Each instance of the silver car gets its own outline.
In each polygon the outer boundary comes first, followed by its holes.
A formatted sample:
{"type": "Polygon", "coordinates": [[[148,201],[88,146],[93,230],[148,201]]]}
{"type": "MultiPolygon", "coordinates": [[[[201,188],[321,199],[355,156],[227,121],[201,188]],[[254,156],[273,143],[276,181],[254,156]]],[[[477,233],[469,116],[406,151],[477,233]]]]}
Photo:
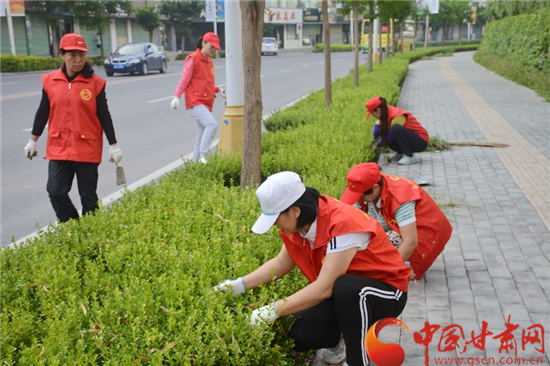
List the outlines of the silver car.
{"type": "Polygon", "coordinates": [[[261,53],[262,55],[266,54],[270,54],[277,55],[278,47],[276,38],[266,37],[265,36],[262,40],[262,46],[261,53]]]}

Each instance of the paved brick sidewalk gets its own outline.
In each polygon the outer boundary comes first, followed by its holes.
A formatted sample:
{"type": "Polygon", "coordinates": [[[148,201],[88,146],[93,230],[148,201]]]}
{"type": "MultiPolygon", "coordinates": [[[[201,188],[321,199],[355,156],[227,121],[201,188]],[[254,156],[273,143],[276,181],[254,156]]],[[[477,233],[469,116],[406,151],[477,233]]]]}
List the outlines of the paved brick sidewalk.
{"type": "Polygon", "coordinates": [[[398,107],[411,111],[428,130],[431,136],[438,135],[449,142],[500,142],[511,144],[509,148],[497,149],[482,147],[455,147],[450,151],[420,154],[422,163],[408,167],[391,165],[381,158],[384,173],[402,176],[418,176],[432,180],[433,184],[426,189],[442,207],[454,227],[453,235],[444,252],[422,280],[410,284],[409,300],[402,317],[411,332],[385,328],[382,340],[398,342],[406,351],[405,365],[425,365],[424,348],[414,342],[413,333],[421,330],[427,322],[441,326],[429,346],[430,365],[436,365],[434,357],[464,357],[463,364],[471,357],[493,357],[495,364],[510,364],[507,357],[523,357],[525,364],[550,365],[550,207],[549,203],[550,137],[548,118],[550,106],[533,92],[487,71],[472,60],[472,52],[411,64],[398,107]],[[464,340],[460,340],[460,352],[439,352],[438,348],[443,328],[452,324],[461,325],[467,341],[480,334],[482,321],[488,322],[488,330],[494,334],[487,337],[484,351],[476,349],[471,342],[463,354],[464,340]],[[544,326],[544,354],[535,350],[543,347],[540,343],[522,345],[522,331],[536,324],[544,326]],[[509,352],[499,351],[501,340],[492,338],[507,330],[505,324],[511,315],[510,324],[519,325],[512,333],[514,349],[509,352]],[[539,358],[539,363],[530,363],[532,357],[539,358]]]}

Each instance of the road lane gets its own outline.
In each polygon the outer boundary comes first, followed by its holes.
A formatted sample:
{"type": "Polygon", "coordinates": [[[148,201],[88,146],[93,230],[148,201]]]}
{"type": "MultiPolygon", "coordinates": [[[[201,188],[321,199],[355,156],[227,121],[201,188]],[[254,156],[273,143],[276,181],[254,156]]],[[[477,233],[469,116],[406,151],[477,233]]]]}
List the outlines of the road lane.
{"type": "MultiPolygon", "coordinates": [[[[169,107],[171,96],[180,77],[183,66],[183,61],[170,62],[167,74],[152,73],[146,76],[117,75],[107,78],[102,68],[96,72],[107,80],[106,92],[118,140],[124,154],[122,165],[125,169],[128,185],[168,165],[193,151],[196,124],[184,110],[184,99],[180,104],[180,110],[172,111],[169,107]]],[[[2,174],[1,213],[1,246],[9,244],[13,236],[17,240],[56,220],[45,187],[47,176],[47,161],[43,159],[45,151],[45,133],[38,142],[39,157],[30,162],[23,158],[23,147],[27,141],[41,93],[40,72],[2,76],[0,101],[2,122],[1,153],[2,174]]],[[[324,64],[322,54],[309,54],[301,52],[281,53],[277,56],[262,56],[262,87],[264,116],[323,86],[324,64]]],[[[107,161],[107,149],[104,148],[103,162],[99,169],[98,196],[103,198],[119,190],[115,183],[115,167],[107,161]]],[[[334,78],[346,75],[353,66],[353,55],[349,53],[332,55],[332,73],[334,78]]],[[[214,60],[217,84],[225,85],[225,59],[214,60]]],[[[224,100],[220,97],[216,99],[213,114],[220,121],[224,110],[224,100]]],[[[75,184],[71,196],[77,208],[81,207],[75,184]]]]}

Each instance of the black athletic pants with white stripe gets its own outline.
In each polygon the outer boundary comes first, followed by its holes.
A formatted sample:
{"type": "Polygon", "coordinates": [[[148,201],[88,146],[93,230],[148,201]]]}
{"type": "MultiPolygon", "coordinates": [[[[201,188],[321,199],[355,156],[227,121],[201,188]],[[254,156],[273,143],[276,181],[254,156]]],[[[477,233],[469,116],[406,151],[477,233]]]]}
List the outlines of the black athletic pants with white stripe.
{"type": "Polygon", "coordinates": [[[302,352],[336,346],[342,333],[346,346],[346,362],[351,366],[369,364],[364,342],[368,330],[376,321],[386,318],[397,318],[404,308],[407,300],[407,293],[399,290],[388,284],[371,278],[355,275],[344,275],[337,279],[334,285],[332,297],[309,309],[296,313],[295,317],[289,332],[289,337],[295,340],[295,351],[302,352]]]}

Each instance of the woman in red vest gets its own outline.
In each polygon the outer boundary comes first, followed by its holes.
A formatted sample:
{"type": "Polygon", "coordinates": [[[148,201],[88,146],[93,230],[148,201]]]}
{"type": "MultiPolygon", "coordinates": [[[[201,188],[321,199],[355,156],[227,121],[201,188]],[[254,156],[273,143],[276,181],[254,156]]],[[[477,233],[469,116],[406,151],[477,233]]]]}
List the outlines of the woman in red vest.
{"type": "Polygon", "coordinates": [[[70,33],[63,36],[60,42],[60,53],[64,63],[60,69],[42,76],[43,89],[41,101],[35,117],[30,139],[24,150],[28,159],[32,159],[36,154],[37,141],[48,123],[46,158],[49,159],[47,190],[53,207],[59,220],[65,222],[72,218],[77,219],[79,215],[69,196],[73,180],[76,174],[83,215],[98,208],[97,184],[98,180],[98,169],[102,156],[104,131],[110,145],[109,150],[109,161],[117,163],[122,159],[122,150],[118,147],[111,116],[108,108],[105,90],[106,81],[95,74],[92,67],[86,60],[87,47],[84,38],[78,34],[70,33]]]}
{"type": "Polygon", "coordinates": [[[374,97],[367,102],[365,106],[369,110],[366,119],[368,120],[371,114],[378,120],[375,124],[372,132],[375,139],[378,139],[376,146],[387,146],[397,152],[392,159],[392,163],[397,163],[401,165],[408,165],[418,163],[418,159],[414,153],[426,150],[429,142],[429,136],[426,130],[416,119],[411,113],[387,104],[386,100],[381,97],[374,97]]]}
{"type": "Polygon", "coordinates": [[[421,278],[438,256],[442,252],[452,233],[452,227],[447,218],[429,195],[416,183],[408,179],[396,176],[380,174],[380,167],[374,163],[362,163],[351,168],[347,177],[348,185],[340,200],[344,203],[356,206],[378,220],[389,236],[393,238],[392,243],[397,247],[403,261],[410,261],[414,277],[421,278]]]}
{"type": "Polygon", "coordinates": [[[215,94],[219,92],[225,97],[225,91],[215,85],[214,68],[211,58],[220,47],[219,38],[215,33],[209,32],[199,38],[196,51],[189,55],[185,60],[183,73],[175,91],[173,100],[170,105],[172,110],[177,110],[179,107],[179,100],[184,93],[186,109],[192,117],[197,120],[197,135],[192,160],[207,163],[206,156],[218,129],[218,124],[212,112],[214,102],[215,94]]]}
{"type": "Polygon", "coordinates": [[[346,350],[336,362],[342,362],[345,357],[349,365],[363,365],[368,363],[364,340],[369,329],[376,321],[386,318],[399,316],[406,303],[410,272],[376,220],[364,213],[333,198],[321,194],[312,188],[306,188],[297,174],[292,172],[282,172],[270,176],[256,191],[263,212],[252,228],[255,233],[265,233],[274,224],[279,227],[283,245],[279,254],[251,273],[235,280],[228,280],[216,286],[216,291],[232,291],[233,296],[241,294],[247,290],[283,277],[296,267],[308,278],[310,284],[294,294],[252,312],[250,321],[253,326],[263,323],[269,323],[282,316],[296,314],[288,335],[295,340],[295,350],[301,352],[313,349],[333,348],[338,345],[342,334],[346,350]]]}

